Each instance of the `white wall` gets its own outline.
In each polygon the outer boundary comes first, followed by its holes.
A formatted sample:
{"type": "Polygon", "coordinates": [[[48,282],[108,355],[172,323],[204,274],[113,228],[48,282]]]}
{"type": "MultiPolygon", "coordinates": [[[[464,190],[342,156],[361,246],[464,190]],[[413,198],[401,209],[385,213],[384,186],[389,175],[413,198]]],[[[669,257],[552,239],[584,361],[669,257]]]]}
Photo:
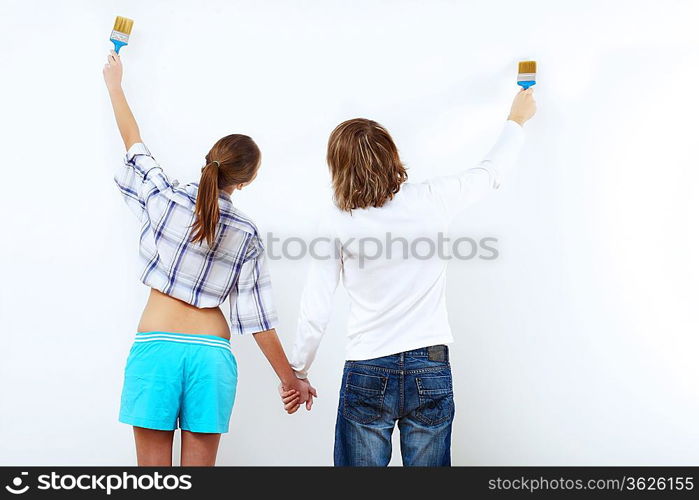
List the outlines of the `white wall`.
{"type": "MultiPolygon", "coordinates": [[[[518,175],[500,193],[465,214],[454,228],[455,235],[498,235],[501,258],[495,262],[456,262],[450,265],[448,300],[457,341],[452,350],[457,400],[453,458],[455,464],[699,464],[698,278],[699,258],[697,143],[699,36],[695,26],[699,8],[694,1],[481,2],[315,1],[3,1],[0,5],[0,100],[3,163],[0,330],[0,464],[129,464],[135,461],[130,427],[116,422],[123,365],[147,291],[137,280],[137,224],[118,196],[110,178],[123,153],[100,74],[115,14],[136,19],[130,45],[124,49],[125,87],[148,145],[173,177],[195,181],[207,149],[220,136],[234,132],[250,133],[261,146],[265,163],[256,184],[235,197],[235,203],[255,219],[262,230],[284,235],[311,235],[316,211],[330,195],[323,153],[329,131],[341,120],[360,115],[377,119],[391,130],[415,181],[475,163],[494,140],[514,92],[515,63],[523,57],[539,60],[538,114],[529,126],[518,175]]],[[[313,412],[287,417],[280,409],[273,374],[249,337],[233,339],[241,374],[231,433],[222,440],[220,464],[330,464],[347,303],[340,293],[335,314],[311,376],[321,395],[313,412]]],[[[284,343],[292,342],[300,289],[307,263],[274,262],[271,266],[284,343]]]]}

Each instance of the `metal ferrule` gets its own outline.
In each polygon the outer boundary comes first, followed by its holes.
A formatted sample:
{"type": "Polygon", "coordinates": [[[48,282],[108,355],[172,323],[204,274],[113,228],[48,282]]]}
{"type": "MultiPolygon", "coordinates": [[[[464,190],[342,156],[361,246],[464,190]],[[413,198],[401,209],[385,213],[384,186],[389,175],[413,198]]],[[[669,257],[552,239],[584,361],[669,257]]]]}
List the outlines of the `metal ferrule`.
{"type": "Polygon", "coordinates": [[[536,73],[519,73],[518,76],[517,81],[535,81],[536,79],[536,73]]]}
{"type": "Polygon", "coordinates": [[[110,39],[115,40],[126,43],[128,42],[129,35],[126,34],[115,30],[113,30],[111,34],[111,35],[110,39]]]}

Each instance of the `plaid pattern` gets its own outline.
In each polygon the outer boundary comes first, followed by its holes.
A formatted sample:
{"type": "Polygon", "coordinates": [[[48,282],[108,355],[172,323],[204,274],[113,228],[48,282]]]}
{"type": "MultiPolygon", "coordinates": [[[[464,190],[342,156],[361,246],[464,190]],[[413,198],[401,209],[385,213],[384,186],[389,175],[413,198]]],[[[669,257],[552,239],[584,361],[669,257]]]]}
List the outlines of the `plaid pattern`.
{"type": "Polygon", "coordinates": [[[231,329],[240,334],[254,333],[274,328],[277,320],[264,248],[256,227],[252,221],[233,207],[229,196],[221,191],[219,198],[220,219],[214,244],[210,247],[206,242],[192,244],[190,229],[195,220],[194,209],[199,184],[191,183],[180,187],[176,180],[170,181],[144,144],[138,142],[130,148],[121,167],[115,175],[115,181],[127,204],[141,221],[140,242],[140,253],[143,269],[140,279],[146,285],[200,308],[219,306],[229,297],[231,329]]]}

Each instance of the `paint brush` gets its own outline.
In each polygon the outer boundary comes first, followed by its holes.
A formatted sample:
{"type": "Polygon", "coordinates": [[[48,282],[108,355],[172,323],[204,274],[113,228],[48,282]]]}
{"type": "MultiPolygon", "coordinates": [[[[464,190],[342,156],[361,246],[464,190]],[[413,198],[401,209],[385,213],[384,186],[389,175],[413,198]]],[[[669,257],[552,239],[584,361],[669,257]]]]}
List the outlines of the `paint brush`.
{"type": "Polygon", "coordinates": [[[122,47],[128,44],[129,36],[132,30],[134,21],[125,17],[117,16],[115,21],[113,30],[109,40],[113,42],[115,49],[117,55],[122,47]]]}
{"type": "Polygon", "coordinates": [[[532,86],[536,84],[536,61],[523,61],[519,63],[517,82],[518,86],[519,85],[525,90],[532,86]]]}

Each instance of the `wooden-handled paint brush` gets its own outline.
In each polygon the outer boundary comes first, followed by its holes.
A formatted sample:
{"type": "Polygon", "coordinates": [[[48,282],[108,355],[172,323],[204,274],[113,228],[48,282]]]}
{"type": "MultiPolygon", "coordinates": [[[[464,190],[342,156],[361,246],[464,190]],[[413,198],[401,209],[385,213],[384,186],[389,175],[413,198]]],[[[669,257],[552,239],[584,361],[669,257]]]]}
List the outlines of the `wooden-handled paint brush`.
{"type": "Polygon", "coordinates": [[[519,63],[519,67],[518,71],[517,84],[521,86],[525,90],[532,86],[536,84],[536,68],[537,64],[536,61],[523,61],[519,63]]]}
{"type": "Polygon", "coordinates": [[[132,30],[134,21],[125,17],[117,16],[115,21],[113,30],[109,40],[113,42],[115,49],[117,55],[122,47],[128,44],[129,36],[132,30]]]}

